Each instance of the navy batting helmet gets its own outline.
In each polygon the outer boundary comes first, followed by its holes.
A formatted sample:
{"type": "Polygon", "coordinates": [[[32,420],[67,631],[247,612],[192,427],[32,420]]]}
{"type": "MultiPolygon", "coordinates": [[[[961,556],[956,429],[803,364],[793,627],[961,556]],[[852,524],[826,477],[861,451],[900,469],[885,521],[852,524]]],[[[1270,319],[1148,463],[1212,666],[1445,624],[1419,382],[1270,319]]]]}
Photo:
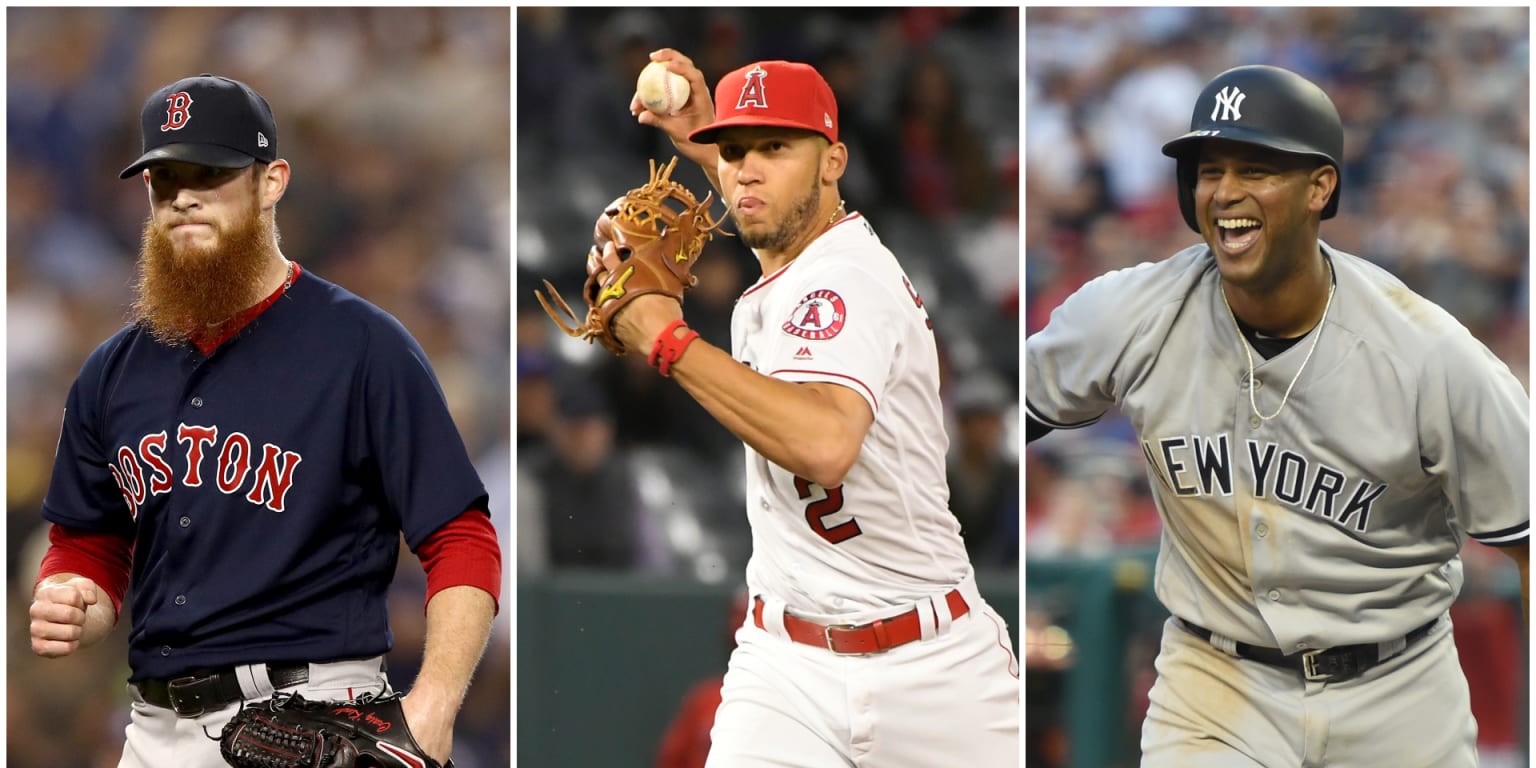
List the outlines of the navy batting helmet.
{"type": "MultiPolygon", "coordinates": [[[[1177,176],[1180,209],[1188,225],[1198,233],[1200,229],[1195,215],[1194,190],[1201,141],[1216,138],[1261,146],[1281,152],[1314,157],[1338,169],[1343,150],[1343,127],[1337,110],[1327,95],[1316,85],[1292,71],[1272,66],[1251,65],[1230,69],[1216,76],[1202,89],[1193,111],[1189,132],[1163,145],[1162,153],[1178,160],[1177,176]]],[[[1329,219],[1337,213],[1342,179],[1320,216],[1329,219]]]]}

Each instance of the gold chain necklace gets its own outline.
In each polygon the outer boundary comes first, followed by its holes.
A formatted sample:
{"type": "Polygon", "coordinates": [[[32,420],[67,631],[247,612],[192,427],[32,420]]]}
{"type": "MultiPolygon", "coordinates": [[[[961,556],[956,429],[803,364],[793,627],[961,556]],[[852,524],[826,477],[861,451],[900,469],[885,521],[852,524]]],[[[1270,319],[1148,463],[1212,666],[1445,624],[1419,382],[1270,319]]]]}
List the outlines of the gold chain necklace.
{"type": "Polygon", "coordinates": [[[1251,345],[1238,325],[1237,320],[1218,279],[1218,292],[1227,308],[1239,340],[1247,356],[1248,368],[1248,388],[1250,396],[1250,404],[1254,415],[1265,422],[1272,420],[1282,412],[1294,387],[1316,348],[1331,305],[1335,287],[1333,267],[1328,259],[1330,285],[1323,315],[1313,329],[1316,333],[1305,357],[1284,393],[1280,404],[1274,413],[1267,416],[1260,411],[1256,403],[1255,367],[1251,345]]]}
{"type": "Polygon", "coordinates": [[[839,204],[832,214],[827,223],[827,227],[831,226],[846,215],[844,208],[845,200],[840,199],[839,204]]]}

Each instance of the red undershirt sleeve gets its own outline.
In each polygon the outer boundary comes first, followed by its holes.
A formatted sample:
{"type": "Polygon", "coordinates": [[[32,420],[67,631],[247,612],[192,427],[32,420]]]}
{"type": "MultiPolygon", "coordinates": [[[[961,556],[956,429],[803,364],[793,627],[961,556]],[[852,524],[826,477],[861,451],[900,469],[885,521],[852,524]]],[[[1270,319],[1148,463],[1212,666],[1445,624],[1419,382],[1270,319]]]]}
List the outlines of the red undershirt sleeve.
{"type": "Polygon", "coordinates": [[[486,512],[478,509],[468,509],[430,535],[416,550],[427,578],[427,603],[438,592],[449,587],[464,585],[476,587],[491,595],[498,611],[501,581],[501,551],[495,530],[486,512]]]}
{"type": "Polygon", "coordinates": [[[34,587],[45,578],[62,573],[72,573],[92,579],[112,600],[116,614],[120,616],[130,577],[133,542],[131,536],[85,530],[53,524],[49,532],[50,545],[42,561],[34,587]]]}

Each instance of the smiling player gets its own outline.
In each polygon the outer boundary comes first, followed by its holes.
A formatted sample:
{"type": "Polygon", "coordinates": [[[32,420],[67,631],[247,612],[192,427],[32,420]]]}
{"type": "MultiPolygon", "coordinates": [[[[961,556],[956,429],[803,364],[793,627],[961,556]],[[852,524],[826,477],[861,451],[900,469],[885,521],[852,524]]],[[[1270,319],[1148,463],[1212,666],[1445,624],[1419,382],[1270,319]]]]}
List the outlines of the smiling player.
{"type": "Polygon", "coordinates": [[[1154,586],[1169,611],[1141,742],[1144,768],[1235,768],[1296,766],[1453,767],[1477,765],[1476,731],[1447,613],[1463,582],[1459,552],[1467,537],[1498,547],[1516,561],[1528,593],[1528,396],[1510,370],[1448,313],[1413,292],[1381,268],[1319,240],[1320,222],[1339,210],[1343,128],[1336,108],[1322,90],[1292,71],[1247,65],[1218,74],[1197,97],[1189,132],[1162,148],[1177,161],[1177,194],[1184,219],[1205,241],[1167,259],[1099,276],[1068,298],[1026,344],[1028,437],[1088,425],[1116,407],[1130,419],[1140,439],[1163,528],[1154,586]]]}

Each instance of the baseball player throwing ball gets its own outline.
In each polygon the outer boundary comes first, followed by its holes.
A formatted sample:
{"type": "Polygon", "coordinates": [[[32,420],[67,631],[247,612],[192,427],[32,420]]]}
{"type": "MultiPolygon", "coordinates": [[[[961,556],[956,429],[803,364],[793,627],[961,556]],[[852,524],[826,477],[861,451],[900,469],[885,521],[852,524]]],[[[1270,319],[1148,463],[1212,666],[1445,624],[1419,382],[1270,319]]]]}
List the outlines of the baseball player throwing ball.
{"type": "Polygon", "coordinates": [[[1343,132],[1336,108],[1320,88],[1294,73],[1269,66],[1244,66],[1221,73],[1198,95],[1189,132],[1162,147],[1177,162],[1178,198],[1185,220],[1205,241],[1163,260],[1101,275],[1068,298],[1027,342],[1027,437],[1088,425],[1116,406],[1132,421],[1164,527],[1155,578],[1157,596],[1169,610],[1142,736],[1142,765],[1172,768],[1336,766],[1395,768],[1476,766],[1475,727],[1447,613],[1463,582],[1459,549],[1468,537],[1499,548],[1519,564],[1523,592],[1528,592],[1528,397],[1511,371],[1452,317],[1373,264],[1319,241],[1320,222],[1338,211],[1343,132]]]}
{"type": "Polygon", "coordinates": [[[275,233],[275,210],[290,178],[290,165],[279,157],[276,123],[266,100],[241,82],[205,74],[173,82],[150,95],[142,110],[143,152],[120,176],[141,180],[149,201],[132,322],[89,355],[70,391],[43,516],[53,524],[29,614],[32,650],[56,658],[97,642],[113,628],[127,594],[133,605],[129,644],[131,716],[120,766],[146,768],[238,765],[285,766],[282,753],[252,740],[261,728],[246,729],[220,745],[221,730],[245,704],[269,699],[353,702],[336,712],[368,720],[389,688],[381,660],[392,644],[385,601],[402,533],[428,575],[427,638],[421,670],[397,710],[380,765],[422,767],[448,760],[457,711],[488,637],[500,583],[500,551],[485,509],[487,500],[424,352],[392,316],[283,257],[275,233]]]}
{"type": "MultiPolygon", "coordinates": [[[[742,294],[733,311],[730,353],[697,338],[686,326],[679,300],[657,293],[634,296],[611,316],[619,351],[639,350],[746,444],[748,518],[754,543],[746,577],[753,598],[729,662],[711,734],[709,768],[1017,766],[1019,672],[1003,620],[981,599],[947,496],[944,435],[935,340],[922,300],[869,221],[845,210],[837,186],[847,162],[834,95],[822,76],[808,65],[784,61],[757,61],[723,76],[713,94],[689,59],[670,48],[651,55],[690,82],[690,100],[672,116],[642,110],[638,95],[630,107],[640,123],[663,129],[680,152],[703,168],[761,266],[762,277],[742,294]]],[[[607,219],[650,204],[632,195],[600,220],[588,296],[599,318],[643,279],[646,244],[632,237],[618,245],[604,236],[607,219]]],[[[697,249],[661,250],[669,264],[691,259],[697,249]]]]}

